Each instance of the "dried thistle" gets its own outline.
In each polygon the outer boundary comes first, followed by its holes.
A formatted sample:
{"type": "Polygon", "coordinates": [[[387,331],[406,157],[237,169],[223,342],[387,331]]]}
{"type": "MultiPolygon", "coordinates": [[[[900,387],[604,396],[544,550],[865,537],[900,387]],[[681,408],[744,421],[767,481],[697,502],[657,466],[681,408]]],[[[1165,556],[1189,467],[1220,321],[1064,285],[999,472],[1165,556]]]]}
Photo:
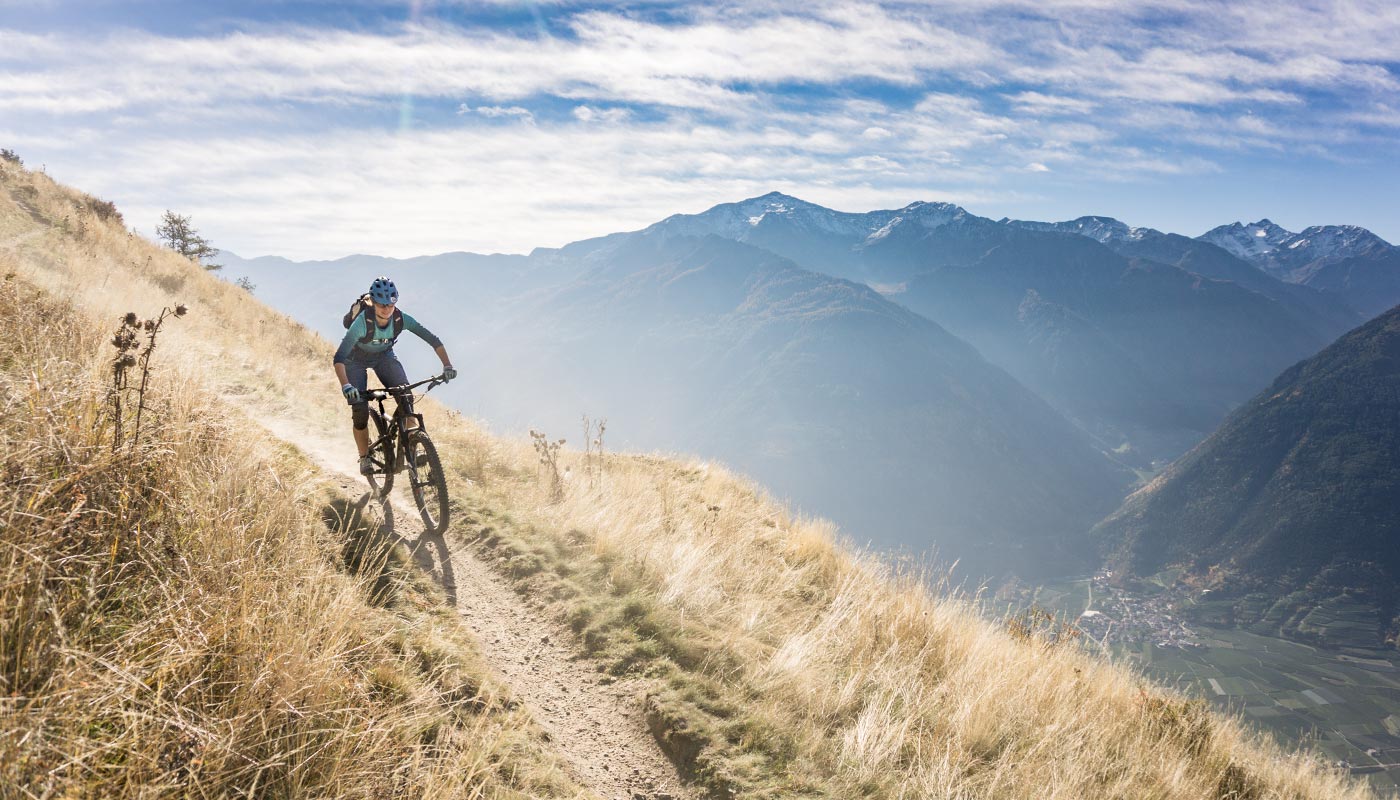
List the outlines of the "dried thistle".
{"type": "Polygon", "coordinates": [[[158,333],[165,320],[171,316],[183,317],[189,309],[181,303],[173,309],[165,307],[156,319],[141,320],[135,312],[127,312],[122,318],[118,329],[111,340],[111,344],[117,351],[112,360],[112,383],[109,393],[114,422],[113,450],[118,449],[124,440],[122,402],[124,394],[129,388],[128,370],[140,364],[141,368],[141,382],[137,390],[138,398],[136,420],[130,443],[134,446],[139,437],[150,372],[150,360],[156,346],[158,333]],[[146,342],[144,349],[140,348],[142,332],[146,342]]]}
{"type": "Polygon", "coordinates": [[[539,457],[539,464],[547,469],[551,482],[551,494],[555,500],[562,499],[562,488],[563,480],[559,470],[558,461],[558,452],[566,441],[562,438],[552,442],[543,432],[532,429],[529,432],[534,447],[539,457]]]}

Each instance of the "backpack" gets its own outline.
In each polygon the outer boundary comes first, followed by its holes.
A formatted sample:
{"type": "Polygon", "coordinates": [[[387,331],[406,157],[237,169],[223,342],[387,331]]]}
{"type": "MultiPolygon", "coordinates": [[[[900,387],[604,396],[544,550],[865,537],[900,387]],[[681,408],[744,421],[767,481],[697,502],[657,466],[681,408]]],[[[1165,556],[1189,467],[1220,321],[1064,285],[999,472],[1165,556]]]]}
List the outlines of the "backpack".
{"type": "MultiPolygon", "coordinates": [[[[360,296],[352,305],[343,318],[343,325],[348,330],[358,316],[362,314],[367,315],[366,323],[366,332],[357,343],[366,344],[373,340],[377,327],[377,323],[374,318],[373,304],[370,295],[367,293],[360,296]]],[[[404,329],[403,313],[395,306],[391,316],[392,339],[396,341],[404,329]]]]}

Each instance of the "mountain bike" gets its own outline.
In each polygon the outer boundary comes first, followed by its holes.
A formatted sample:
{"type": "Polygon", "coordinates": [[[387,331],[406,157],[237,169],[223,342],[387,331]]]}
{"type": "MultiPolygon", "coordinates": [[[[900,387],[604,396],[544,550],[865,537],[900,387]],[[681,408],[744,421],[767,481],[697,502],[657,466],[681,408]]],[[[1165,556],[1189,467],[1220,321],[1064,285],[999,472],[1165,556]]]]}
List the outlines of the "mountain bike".
{"type": "Polygon", "coordinates": [[[444,381],[442,375],[412,384],[368,390],[365,395],[374,405],[368,411],[377,436],[369,445],[369,455],[375,471],[369,477],[370,483],[378,489],[381,497],[387,497],[394,483],[396,472],[407,470],[411,490],[427,532],[440,533],[447,528],[449,517],[449,501],[445,477],[437,451],[427,433],[422,413],[406,413],[403,400],[423,395],[444,381]],[[385,413],[384,402],[391,397],[399,401],[392,417],[385,413]],[[425,385],[429,387],[419,395],[415,395],[412,390],[425,385]],[[410,426],[410,420],[416,421],[416,427],[410,426]],[[381,479],[375,484],[376,475],[381,479]]]}

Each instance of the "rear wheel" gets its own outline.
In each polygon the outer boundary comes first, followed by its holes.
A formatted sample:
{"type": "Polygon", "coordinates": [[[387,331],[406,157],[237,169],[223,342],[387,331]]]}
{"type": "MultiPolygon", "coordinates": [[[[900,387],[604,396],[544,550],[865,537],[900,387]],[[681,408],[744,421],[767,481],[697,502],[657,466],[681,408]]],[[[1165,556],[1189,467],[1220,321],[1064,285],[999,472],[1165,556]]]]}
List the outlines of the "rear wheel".
{"type": "Polygon", "coordinates": [[[394,455],[392,443],[385,438],[389,430],[388,424],[378,409],[370,409],[369,414],[372,422],[371,433],[375,438],[369,449],[369,456],[376,472],[367,477],[372,486],[378,490],[381,497],[387,497],[394,483],[394,455]]]}
{"type": "Polygon", "coordinates": [[[426,433],[420,430],[409,434],[406,450],[406,460],[412,492],[426,529],[433,533],[441,533],[446,529],[449,521],[449,508],[446,481],[436,449],[426,433]]]}

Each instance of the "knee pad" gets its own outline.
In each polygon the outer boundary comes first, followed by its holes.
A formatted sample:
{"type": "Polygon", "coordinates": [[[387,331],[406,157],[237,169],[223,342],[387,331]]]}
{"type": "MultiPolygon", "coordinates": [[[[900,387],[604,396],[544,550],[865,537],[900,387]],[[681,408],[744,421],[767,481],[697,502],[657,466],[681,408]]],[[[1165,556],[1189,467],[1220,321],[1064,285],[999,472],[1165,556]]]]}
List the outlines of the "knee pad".
{"type": "Polygon", "coordinates": [[[368,416],[368,407],[367,403],[358,403],[351,406],[352,414],[352,423],[355,430],[364,430],[367,428],[368,416]]]}

